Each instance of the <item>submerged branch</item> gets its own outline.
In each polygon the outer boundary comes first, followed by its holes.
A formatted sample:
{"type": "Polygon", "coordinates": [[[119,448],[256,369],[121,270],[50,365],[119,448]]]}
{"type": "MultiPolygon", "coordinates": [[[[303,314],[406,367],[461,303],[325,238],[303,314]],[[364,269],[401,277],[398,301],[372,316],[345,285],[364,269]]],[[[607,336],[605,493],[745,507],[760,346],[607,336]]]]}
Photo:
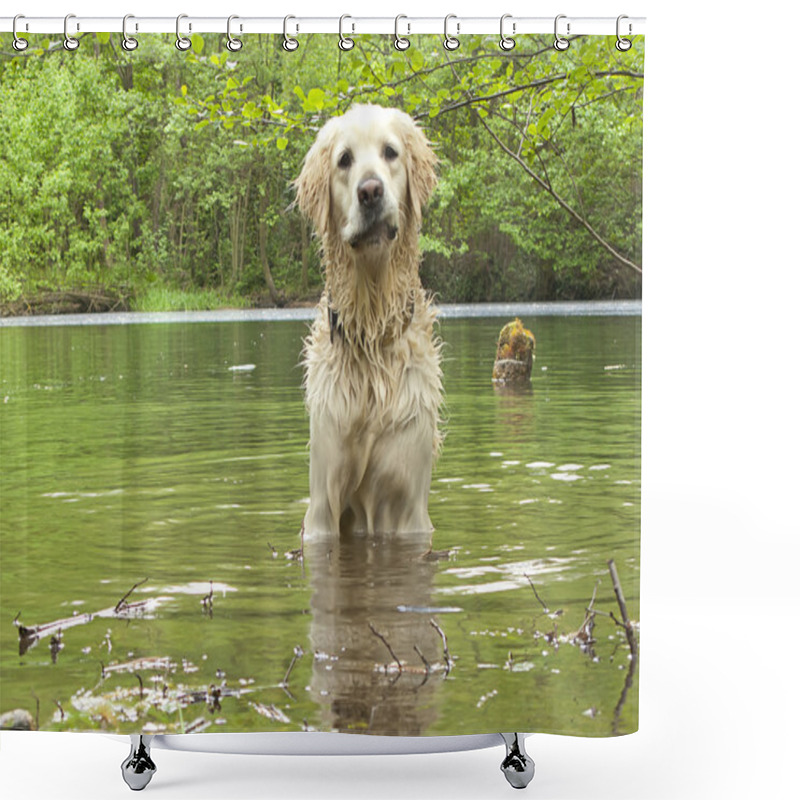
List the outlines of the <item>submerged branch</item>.
{"type": "Polygon", "coordinates": [[[443,646],[443,651],[446,665],[445,672],[445,676],[447,676],[452,668],[453,662],[450,655],[448,647],[446,635],[438,623],[433,618],[430,621],[431,626],[436,630],[442,640],[443,646]]]}
{"type": "Polygon", "coordinates": [[[623,622],[622,626],[625,631],[631,653],[634,658],[638,656],[638,646],[633,625],[629,619],[626,602],[622,590],[615,564],[613,558],[607,562],[613,585],[623,622]]]}
{"type": "Polygon", "coordinates": [[[539,595],[535,586],[531,578],[525,573],[525,578],[527,579],[533,590],[535,596],[538,601],[542,606],[544,610],[545,614],[550,614],[549,608],[539,595]]]}
{"type": "Polygon", "coordinates": [[[368,623],[369,628],[374,635],[381,640],[388,650],[398,667],[400,673],[402,673],[402,664],[393,650],[391,646],[384,636],[379,632],[375,628],[372,623],[368,623]]]}
{"type": "Polygon", "coordinates": [[[303,650],[299,645],[294,647],[292,659],[282,681],[279,685],[282,689],[287,689],[289,685],[289,677],[297,661],[301,657],[305,654],[303,650]]]}
{"type": "Polygon", "coordinates": [[[134,585],[120,600],[119,600],[114,609],[114,613],[118,614],[129,608],[129,604],[127,603],[127,599],[137,588],[145,583],[149,580],[149,576],[134,585]]]}

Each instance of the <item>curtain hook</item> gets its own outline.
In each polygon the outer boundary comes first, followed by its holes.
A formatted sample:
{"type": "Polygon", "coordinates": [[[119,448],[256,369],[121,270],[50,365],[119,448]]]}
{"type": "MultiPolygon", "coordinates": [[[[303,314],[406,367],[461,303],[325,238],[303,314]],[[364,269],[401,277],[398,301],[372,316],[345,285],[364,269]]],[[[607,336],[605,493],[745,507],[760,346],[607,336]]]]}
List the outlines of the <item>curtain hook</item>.
{"type": "Polygon", "coordinates": [[[13,40],[12,45],[15,50],[19,52],[26,50],[29,44],[28,40],[25,39],[18,36],[17,31],[17,24],[19,19],[25,19],[24,15],[19,14],[14,16],[12,26],[13,40]]]}
{"type": "Polygon", "coordinates": [[[299,41],[288,34],[288,21],[297,19],[293,15],[288,15],[284,18],[283,29],[283,49],[288,52],[292,52],[298,49],[299,45],[299,41]]]}
{"type": "MultiPolygon", "coordinates": [[[[407,15],[398,15],[395,19],[395,36],[394,45],[395,49],[402,52],[408,49],[410,45],[410,40],[399,35],[399,21],[402,19],[407,19],[407,15]]],[[[410,32],[410,25],[408,25],[408,32],[410,32]]]]}
{"type": "Polygon", "coordinates": [[[64,41],[63,45],[66,50],[70,51],[74,51],[78,49],[80,42],[78,39],[71,36],[68,31],[68,23],[70,19],[76,18],[76,14],[66,14],[64,21],[64,41]]]}
{"type": "MultiPolygon", "coordinates": [[[[122,34],[121,47],[128,52],[135,50],[138,46],[138,40],[128,35],[127,30],[127,23],[129,19],[135,19],[134,15],[128,14],[123,17],[122,28],[122,34]]],[[[136,29],[138,32],[138,22],[136,25],[136,29]]]]}
{"type": "Polygon", "coordinates": [[[345,14],[340,17],[339,24],[339,48],[343,51],[348,51],[353,49],[355,43],[353,39],[349,37],[345,37],[343,33],[343,25],[345,19],[353,19],[350,15],[345,14]]]}
{"type": "MultiPolygon", "coordinates": [[[[500,23],[500,40],[499,45],[502,50],[509,51],[515,47],[515,41],[513,37],[506,37],[504,34],[504,24],[506,19],[512,18],[512,14],[505,14],[501,16],[500,23]]],[[[512,21],[512,33],[515,33],[516,25],[512,21]]]]}
{"type": "MultiPolygon", "coordinates": [[[[450,19],[457,19],[457,15],[453,14],[449,14],[445,17],[444,24],[444,35],[443,46],[449,51],[455,51],[460,45],[460,40],[456,37],[450,37],[448,31],[448,26],[450,19]]],[[[460,23],[456,22],[456,33],[459,33],[460,23]]]]}
{"type": "MultiPolygon", "coordinates": [[[[226,47],[231,52],[237,52],[242,49],[243,45],[242,40],[232,36],[231,27],[232,20],[240,18],[235,15],[228,16],[227,27],[227,40],[226,47]]],[[[240,26],[240,33],[241,31],[241,24],[240,26]]]]}
{"type": "MultiPolygon", "coordinates": [[[[555,17],[554,30],[555,35],[554,48],[558,51],[565,51],[569,46],[569,42],[567,39],[560,37],[558,30],[558,24],[560,19],[566,19],[568,15],[560,14],[555,17]]],[[[567,33],[569,36],[570,30],[570,23],[567,21],[567,33]]]]}
{"type": "Polygon", "coordinates": [[[176,37],[177,37],[175,45],[179,51],[185,51],[191,48],[191,39],[185,37],[181,34],[180,27],[181,20],[188,18],[188,14],[179,14],[176,19],[176,37]]]}
{"type": "MultiPolygon", "coordinates": [[[[616,31],[617,41],[615,45],[616,49],[621,52],[626,52],[632,47],[632,43],[630,39],[622,38],[620,34],[620,24],[623,19],[630,19],[625,15],[621,15],[617,18],[616,27],[616,31]]],[[[631,35],[632,30],[632,26],[629,22],[628,27],[628,35],[631,35]]]]}

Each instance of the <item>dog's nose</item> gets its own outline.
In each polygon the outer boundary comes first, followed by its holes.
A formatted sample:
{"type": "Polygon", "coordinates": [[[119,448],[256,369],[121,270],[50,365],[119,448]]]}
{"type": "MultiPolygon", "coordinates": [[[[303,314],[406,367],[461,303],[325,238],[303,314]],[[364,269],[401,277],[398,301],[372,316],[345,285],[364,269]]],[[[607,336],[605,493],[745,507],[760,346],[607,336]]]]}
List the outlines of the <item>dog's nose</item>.
{"type": "Polygon", "coordinates": [[[383,195],[384,188],[381,180],[373,176],[362,181],[358,186],[357,192],[360,205],[369,208],[376,206],[380,201],[383,195]]]}

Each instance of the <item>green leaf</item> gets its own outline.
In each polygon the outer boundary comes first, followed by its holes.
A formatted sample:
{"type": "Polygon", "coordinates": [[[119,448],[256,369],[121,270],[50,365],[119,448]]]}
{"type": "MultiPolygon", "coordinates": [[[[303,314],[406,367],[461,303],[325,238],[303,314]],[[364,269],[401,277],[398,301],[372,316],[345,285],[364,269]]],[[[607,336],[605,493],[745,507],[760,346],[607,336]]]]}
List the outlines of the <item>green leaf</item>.
{"type": "Polygon", "coordinates": [[[242,108],[242,116],[248,119],[255,119],[261,116],[260,110],[256,104],[251,101],[247,101],[242,108]]]}
{"type": "Polygon", "coordinates": [[[411,48],[410,53],[410,60],[412,69],[416,72],[422,69],[424,65],[424,57],[421,51],[417,48],[411,48]]]}
{"type": "Polygon", "coordinates": [[[539,118],[536,124],[536,132],[545,138],[549,138],[549,123],[555,113],[555,108],[550,105],[539,118]]]}
{"type": "Polygon", "coordinates": [[[318,112],[322,110],[325,104],[326,95],[324,91],[318,88],[313,88],[309,91],[304,104],[304,108],[308,106],[308,110],[313,110],[318,112]]]}
{"type": "Polygon", "coordinates": [[[99,32],[95,34],[97,41],[101,44],[107,44],[110,39],[110,32],[99,32]]]}
{"type": "Polygon", "coordinates": [[[210,120],[206,119],[203,119],[196,123],[194,127],[196,131],[200,130],[209,124],[210,124],[210,120]]]}
{"type": "Polygon", "coordinates": [[[193,50],[197,53],[202,53],[204,46],[204,40],[200,34],[195,33],[191,35],[192,46],[193,50]]]}
{"type": "Polygon", "coordinates": [[[184,98],[187,94],[188,92],[188,88],[184,83],[181,87],[181,94],[184,98]]]}
{"type": "Polygon", "coordinates": [[[284,137],[279,137],[276,141],[277,150],[281,151],[285,150],[288,144],[288,138],[284,137]]]}

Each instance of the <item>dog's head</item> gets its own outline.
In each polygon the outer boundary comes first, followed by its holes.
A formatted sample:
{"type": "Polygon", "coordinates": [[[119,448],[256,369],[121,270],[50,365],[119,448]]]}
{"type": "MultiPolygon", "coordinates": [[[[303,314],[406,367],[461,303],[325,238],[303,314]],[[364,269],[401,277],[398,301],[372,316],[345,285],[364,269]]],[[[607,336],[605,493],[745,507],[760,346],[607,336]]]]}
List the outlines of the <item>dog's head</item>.
{"type": "Polygon", "coordinates": [[[425,135],[408,115],[398,110],[371,105],[360,105],[326,123],[306,156],[300,176],[295,182],[298,203],[302,212],[310,218],[323,241],[333,236],[360,252],[370,248],[389,247],[399,234],[416,233],[420,225],[422,210],[436,183],[436,158],[425,135]]]}

